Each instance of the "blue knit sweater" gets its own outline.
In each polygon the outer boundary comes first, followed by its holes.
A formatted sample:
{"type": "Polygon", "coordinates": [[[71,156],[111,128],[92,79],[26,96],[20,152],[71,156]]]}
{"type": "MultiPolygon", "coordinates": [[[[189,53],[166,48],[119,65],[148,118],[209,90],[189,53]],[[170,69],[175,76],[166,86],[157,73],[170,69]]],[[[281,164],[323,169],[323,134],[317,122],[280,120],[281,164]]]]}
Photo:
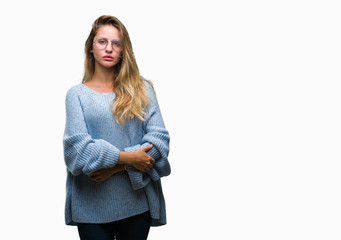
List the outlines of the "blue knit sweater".
{"type": "Polygon", "coordinates": [[[63,138],[64,158],[67,169],[65,213],[65,221],[67,225],[74,225],[78,222],[87,223],[104,223],[119,220],[142,213],[149,210],[152,218],[151,226],[158,226],[166,224],[166,213],[160,178],[170,174],[170,167],[168,159],[170,137],[168,132],[165,128],[155,93],[151,86],[145,82],[149,99],[146,121],[141,121],[136,118],[128,121],[124,126],[119,126],[114,119],[111,111],[114,103],[115,93],[98,93],[83,84],[74,85],[67,92],[65,101],[66,107],[66,119],[65,130],[63,138]],[[153,168],[146,173],[142,173],[130,165],[126,165],[126,171],[119,172],[105,181],[97,183],[91,180],[88,175],[100,169],[114,167],[117,163],[120,151],[131,152],[144,147],[153,143],[153,148],[146,153],[156,160],[153,168]]]}

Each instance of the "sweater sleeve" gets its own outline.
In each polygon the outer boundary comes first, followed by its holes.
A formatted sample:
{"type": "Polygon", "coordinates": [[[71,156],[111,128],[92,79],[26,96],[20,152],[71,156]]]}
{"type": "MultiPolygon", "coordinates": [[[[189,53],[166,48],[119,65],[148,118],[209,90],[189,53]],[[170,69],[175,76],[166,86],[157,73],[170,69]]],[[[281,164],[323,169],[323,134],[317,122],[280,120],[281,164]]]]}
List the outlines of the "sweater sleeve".
{"type": "Polygon", "coordinates": [[[157,181],[162,177],[167,176],[171,173],[170,165],[168,161],[169,147],[170,137],[168,132],[165,127],[159,106],[155,93],[152,87],[147,85],[148,94],[150,98],[150,102],[148,108],[146,120],[143,124],[144,130],[144,135],[140,144],[133,146],[125,148],[124,151],[128,152],[132,152],[149,145],[153,143],[153,148],[146,153],[155,159],[155,163],[152,169],[145,173],[142,172],[129,165],[125,166],[134,189],[139,189],[144,187],[148,184],[150,180],[157,181]]]}
{"type": "Polygon", "coordinates": [[[88,132],[81,103],[76,89],[72,88],[67,91],[65,100],[66,112],[66,121],[64,134],[63,138],[64,160],[68,170],[74,175],[77,176],[83,173],[88,175],[100,169],[112,167],[117,164],[120,150],[108,142],[102,139],[93,139],[88,132]]]}

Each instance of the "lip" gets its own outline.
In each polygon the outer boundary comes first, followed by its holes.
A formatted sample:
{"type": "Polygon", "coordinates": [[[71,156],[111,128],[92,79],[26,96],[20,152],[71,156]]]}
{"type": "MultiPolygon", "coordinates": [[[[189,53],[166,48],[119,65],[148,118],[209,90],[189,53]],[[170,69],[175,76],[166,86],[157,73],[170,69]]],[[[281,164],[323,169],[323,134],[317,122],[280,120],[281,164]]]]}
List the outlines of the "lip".
{"type": "Polygon", "coordinates": [[[102,58],[106,61],[113,61],[113,57],[109,55],[107,55],[102,58]]]}

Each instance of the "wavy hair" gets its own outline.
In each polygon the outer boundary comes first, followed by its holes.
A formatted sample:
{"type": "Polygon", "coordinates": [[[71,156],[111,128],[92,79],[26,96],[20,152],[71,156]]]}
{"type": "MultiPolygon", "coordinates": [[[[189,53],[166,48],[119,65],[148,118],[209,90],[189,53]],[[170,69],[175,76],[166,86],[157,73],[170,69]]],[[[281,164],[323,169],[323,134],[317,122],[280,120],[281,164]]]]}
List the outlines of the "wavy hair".
{"type": "Polygon", "coordinates": [[[147,81],[153,88],[151,81],[144,79],[140,74],[133,51],[129,35],[125,27],[120,20],[113,16],[107,15],[102,15],[93,22],[91,31],[85,43],[85,69],[82,83],[85,83],[93,77],[95,70],[95,60],[93,55],[91,52],[93,45],[94,39],[100,27],[104,25],[111,25],[118,29],[120,38],[121,52],[121,60],[113,67],[115,72],[113,80],[114,91],[116,96],[114,100],[115,102],[112,112],[116,121],[120,124],[124,124],[129,119],[137,118],[143,121],[146,114],[146,110],[148,105],[148,97],[146,87],[143,81],[147,81]]]}

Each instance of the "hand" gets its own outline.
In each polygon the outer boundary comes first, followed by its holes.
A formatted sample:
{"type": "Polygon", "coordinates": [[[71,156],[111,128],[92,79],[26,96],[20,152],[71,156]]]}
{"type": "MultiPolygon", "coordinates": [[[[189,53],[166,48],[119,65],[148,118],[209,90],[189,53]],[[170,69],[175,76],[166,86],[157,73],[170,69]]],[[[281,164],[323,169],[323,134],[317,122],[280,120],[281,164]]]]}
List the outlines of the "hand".
{"type": "Polygon", "coordinates": [[[115,174],[121,171],[124,171],[124,165],[118,164],[111,168],[107,168],[101,169],[89,175],[89,176],[93,181],[100,182],[104,181],[108,179],[115,174]]]}
{"type": "Polygon", "coordinates": [[[150,170],[153,166],[155,162],[155,160],[145,152],[149,151],[153,146],[154,145],[149,145],[134,152],[133,151],[135,160],[133,161],[131,165],[137,169],[143,172],[146,172],[150,170]]]}

